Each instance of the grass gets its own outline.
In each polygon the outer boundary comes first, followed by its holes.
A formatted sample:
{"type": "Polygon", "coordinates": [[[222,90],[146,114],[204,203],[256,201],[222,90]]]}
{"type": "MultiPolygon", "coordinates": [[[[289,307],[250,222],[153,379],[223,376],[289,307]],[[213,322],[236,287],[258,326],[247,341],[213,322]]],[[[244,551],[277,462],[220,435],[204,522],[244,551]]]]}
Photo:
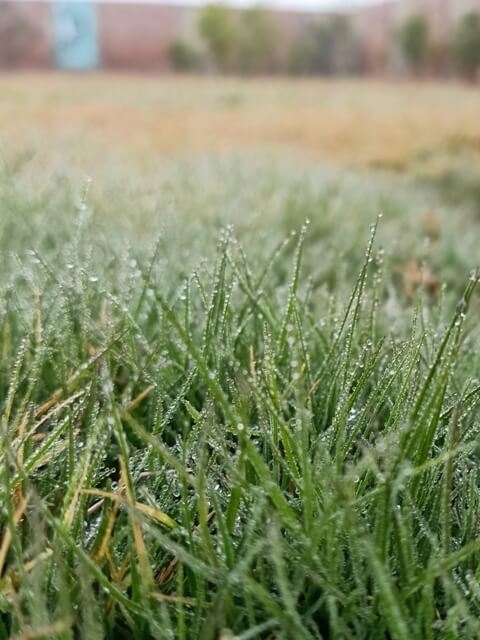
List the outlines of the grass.
{"type": "Polygon", "coordinates": [[[133,155],[137,161],[147,159],[146,170],[158,156],[252,149],[260,144],[276,151],[292,150],[309,158],[354,168],[377,167],[405,171],[413,165],[429,172],[445,171],[460,160],[480,171],[478,123],[480,95],[476,87],[453,84],[373,82],[266,79],[253,80],[162,77],[151,76],[87,75],[26,75],[0,75],[0,137],[6,145],[8,158],[11,150],[24,146],[26,158],[41,147],[49,148],[49,156],[59,155],[59,162],[82,167],[96,174],[99,166],[98,146],[125,161],[133,155]]]}
{"type": "Polygon", "coordinates": [[[146,176],[135,162],[115,164],[108,152],[93,182],[77,180],[74,169],[55,164],[55,146],[41,170],[42,156],[10,152],[0,178],[0,459],[0,638],[147,638],[191,640],[275,639],[480,639],[479,432],[479,335],[475,320],[480,310],[475,267],[479,262],[477,208],[457,198],[445,205],[442,185],[371,173],[359,175],[312,166],[296,158],[237,153],[152,166],[146,176]]]}

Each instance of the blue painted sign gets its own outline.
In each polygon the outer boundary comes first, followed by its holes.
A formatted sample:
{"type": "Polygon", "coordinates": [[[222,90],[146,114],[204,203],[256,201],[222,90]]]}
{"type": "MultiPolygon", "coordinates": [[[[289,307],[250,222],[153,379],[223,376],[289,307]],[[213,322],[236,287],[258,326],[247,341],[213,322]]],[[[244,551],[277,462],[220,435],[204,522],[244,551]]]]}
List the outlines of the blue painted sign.
{"type": "Polygon", "coordinates": [[[96,8],[95,3],[85,2],[52,2],[54,43],[56,64],[60,69],[83,70],[95,69],[99,63],[99,51],[97,33],[96,8]]]}

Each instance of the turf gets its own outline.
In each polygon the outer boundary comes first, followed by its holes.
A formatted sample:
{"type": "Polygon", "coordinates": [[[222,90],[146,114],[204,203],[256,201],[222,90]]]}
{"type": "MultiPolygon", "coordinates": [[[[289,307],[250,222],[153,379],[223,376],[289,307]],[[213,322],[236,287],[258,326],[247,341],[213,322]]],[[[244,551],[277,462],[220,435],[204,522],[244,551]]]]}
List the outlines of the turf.
{"type": "Polygon", "coordinates": [[[28,158],[36,154],[86,169],[96,176],[102,160],[108,150],[123,162],[133,155],[149,169],[158,156],[252,149],[260,144],[280,152],[287,149],[310,158],[354,168],[380,167],[402,172],[414,166],[427,174],[442,175],[460,164],[466,175],[474,168],[478,177],[480,170],[480,151],[478,127],[480,93],[475,85],[447,82],[364,80],[259,78],[255,79],[107,74],[0,74],[0,142],[3,154],[17,162],[20,148],[28,158]]]}
{"type": "Polygon", "coordinates": [[[480,638],[479,438],[478,317],[476,211],[465,204],[443,207],[441,193],[386,177],[350,175],[238,157],[198,161],[159,175],[155,188],[137,172],[121,185],[105,173],[83,184],[58,170],[39,185],[25,168],[2,172],[0,191],[0,350],[1,464],[0,559],[0,638],[297,639],[317,638],[383,640],[480,638]]]}

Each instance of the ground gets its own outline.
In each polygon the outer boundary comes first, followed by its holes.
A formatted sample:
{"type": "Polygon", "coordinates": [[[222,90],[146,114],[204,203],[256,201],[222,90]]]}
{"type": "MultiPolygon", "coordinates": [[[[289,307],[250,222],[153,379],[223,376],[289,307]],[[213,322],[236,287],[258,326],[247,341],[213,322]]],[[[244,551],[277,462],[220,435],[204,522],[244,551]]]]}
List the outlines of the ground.
{"type": "Polygon", "coordinates": [[[480,207],[480,92],[471,86],[403,83],[216,79],[28,74],[0,76],[0,638],[239,640],[386,640],[444,640],[480,638],[480,476],[478,469],[480,335],[477,328],[480,207]]]}
{"type": "Polygon", "coordinates": [[[478,116],[480,109],[480,94],[477,88],[459,84],[433,84],[351,81],[275,80],[260,79],[255,81],[158,77],[43,75],[0,76],[0,134],[4,140],[15,140],[15,147],[24,144],[28,147],[47,137],[50,146],[94,166],[97,159],[96,149],[101,146],[116,152],[144,157],[257,148],[260,144],[278,152],[293,150],[309,158],[356,168],[383,167],[401,171],[416,163],[423,164],[429,159],[462,154],[478,168],[480,159],[478,116]]]}

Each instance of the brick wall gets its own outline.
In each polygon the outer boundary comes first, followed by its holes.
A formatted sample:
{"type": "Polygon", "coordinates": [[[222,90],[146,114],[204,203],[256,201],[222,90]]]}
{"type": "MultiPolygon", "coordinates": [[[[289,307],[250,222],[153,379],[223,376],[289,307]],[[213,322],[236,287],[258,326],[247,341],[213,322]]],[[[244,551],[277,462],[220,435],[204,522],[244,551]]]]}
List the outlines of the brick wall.
{"type": "MultiPolygon", "coordinates": [[[[141,4],[108,2],[97,4],[97,26],[101,63],[101,67],[106,69],[158,71],[171,71],[170,48],[176,38],[193,39],[195,35],[198,10],[194,8],[169,4],[141,4]]],[[[54,64],[51,7],[48,2],[31,1],[16,3],[10,3],[0,0],[0,9],[9,7],[0,16],[0,21],[8,15],[10,32],[15,31],[8,41],[2,35],[2,26],[0,22],[0,66],[6,68],[22,67],[31,68],[47,68],[54,64]]],[[[308,19],[306,13],[286,12],[272,12],[272,17],[281,36],[280,59],[285,59],[308,19]]]]}
{"type": "Polygon", "coordinates": [[[41,69],[51,67],[53,55],[51,45],[52,38],[51,27],[51,12],[49,4],[36,2],[25,2],[17,3],[0,1],[0,68],[6,69],[22,67],[37,68],[41,69]]]}
{"type": "Polygon", "coordinates": [[[100,50],[103,68],[111,69],[166,70],[170,68],[169,50],[174,39],[189,32],[194,18],[194,11],[190,8],[174,6],[122,4],[99,4],[97,9],[100,50]]]}
{"type": "MultiPolygon", "coordinates": [[[[160,4],[117,4],[112,2],[97,4],[98,34],[102,68],[110,69],[152,70],[165,71],[171,68],[169,52],[172,42],[178,37],[190,38],[194,33],[197,16],[195,8],[160,4]]],[[[408,15],[415,13],[425,13],[430,19],[434,43],[440,49],[447,40],[449,32],[462,13],[471,10],[480,10],[480,0],[394,0],[357,10],[352,13],[354,25],[362,43],[363,69],[371,73],[381,73],[385,70],[386,55],[391,48],[395,31],[408,15]]],[[[53,65],[52,19],[50,3],[31,0],[24,2],[11,2],[0,0],[0,68],[47,68],[53,65]]],[[[282,57],[286,59],[290,49],[311,16],[294,12],[272,12],[278,28],[282,45],[282,57]]]]}

